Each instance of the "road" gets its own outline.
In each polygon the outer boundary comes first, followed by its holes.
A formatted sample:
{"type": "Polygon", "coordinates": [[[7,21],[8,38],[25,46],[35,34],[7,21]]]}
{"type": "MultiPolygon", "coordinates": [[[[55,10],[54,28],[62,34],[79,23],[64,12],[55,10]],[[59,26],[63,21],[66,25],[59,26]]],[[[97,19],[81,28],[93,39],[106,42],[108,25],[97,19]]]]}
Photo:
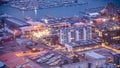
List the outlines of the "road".
{"type": "Polygon", "coordinates": [[[117,52],[115,53],[120,53],[120,50],[118,50],[109,46],[108,46],[103,43],[102,42],[102,47],[103,47],[110,50],[117,52]]]}

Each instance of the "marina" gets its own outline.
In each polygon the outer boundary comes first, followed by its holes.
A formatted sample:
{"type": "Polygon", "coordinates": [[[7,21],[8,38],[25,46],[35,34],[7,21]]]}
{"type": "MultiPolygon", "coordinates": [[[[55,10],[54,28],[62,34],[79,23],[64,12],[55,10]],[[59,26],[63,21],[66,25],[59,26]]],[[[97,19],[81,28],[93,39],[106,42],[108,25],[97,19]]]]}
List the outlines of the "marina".
{"type": "Polygon", "coordinates": [[[24,20],[25,17],[27,16],[33,18],[31,19],[40,20],[42,18],[46,18],[46,15],[52,16],[57,18],[64,17],[68,17],[79,16],[83,16],[84,14],[78,12],[80,11],[84,12],[88,12],[90,10],[84,11],[87,9],[94,8],[106,5],[108,2],[112,2],[116,4],[116,6],[120,6],[119,1],[120,0],[113,1],[115,0],[104,0],[106,1],[102,0],[103,1],[99,0],[95,1],[97,0],[81,0],[80,1],[89,3],[84,5],[80,5],[65,7],[51,8],[46,9],[42,9],[34,10],[26,11],[20,10],[16,8],[11,7],[6,5],[0,6],[1,9],[0,10],[1,11],[0,14],[5,14],[12,15],[14,17],[24,20]],[[18,13],[13,13],[16,12],[18,13]],[[49,11],[51,12],[48,12],[49,11]]]}

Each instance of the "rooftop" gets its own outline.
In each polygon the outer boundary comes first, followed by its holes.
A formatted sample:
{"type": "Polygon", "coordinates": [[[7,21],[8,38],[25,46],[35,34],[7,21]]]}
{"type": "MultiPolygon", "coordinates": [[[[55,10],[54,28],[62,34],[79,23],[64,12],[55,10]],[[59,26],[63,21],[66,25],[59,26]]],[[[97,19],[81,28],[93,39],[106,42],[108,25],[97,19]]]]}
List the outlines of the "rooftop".
{"type": "Polygon", "coordinates": [[[78,41],[74,43],[68,43],[67,45],[74,47],[77,47],[87,45],[92,45],[100,43],[102,41],[99,39],[92,39],[90,40],[82,41],[78,41]]]}
{"type": "Polygon", "coordinates": [[[5,20],[11,21],[7,23],[9,24],[10,23],[16,24],[17,26],[21,26],[19,27],[30,25],[24,21],[20,20],[16,18],[10,17],[6,18],[5,20]]]}
{"type": "Polygon", "coordinates": [[[90,52],[86,52],[85,54],[96,59],[101,59],[106,57],[104,56],[99,54],[94,52],[95,51],[88,51],[90,52]]]}

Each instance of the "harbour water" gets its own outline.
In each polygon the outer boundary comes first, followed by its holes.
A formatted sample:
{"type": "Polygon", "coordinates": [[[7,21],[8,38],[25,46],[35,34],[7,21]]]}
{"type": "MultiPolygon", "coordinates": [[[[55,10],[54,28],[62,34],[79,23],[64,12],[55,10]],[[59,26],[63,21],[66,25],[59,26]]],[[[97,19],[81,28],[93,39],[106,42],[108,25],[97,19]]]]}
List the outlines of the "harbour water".
{"type": "Polygon", "coordinates": [[[73,6],[63,7],[58,7],[54,8],[42,9],[34,10],[24,11],[13,7],[7,6],[9,5],[4,5],[0,6],[0,14],[7,14],[20,19],[23,20],[24,20],[25,17],[28,16],[34,19],[38,20],[45,17],[47,15],[48,15],[56,17],[69,17],[67,16],[71,17],[77,15],[83,16],[82,15],[84,14],[80,13],[79,12],[79,11],[83,11],[84,13],[85,9],[94,8],[101,6],[105,6],[107,3],[112,2],[118,7],[120,7],[120,0],[77,0],[83,2],[88,2],[88,4],[82,5],[73,6]]]}

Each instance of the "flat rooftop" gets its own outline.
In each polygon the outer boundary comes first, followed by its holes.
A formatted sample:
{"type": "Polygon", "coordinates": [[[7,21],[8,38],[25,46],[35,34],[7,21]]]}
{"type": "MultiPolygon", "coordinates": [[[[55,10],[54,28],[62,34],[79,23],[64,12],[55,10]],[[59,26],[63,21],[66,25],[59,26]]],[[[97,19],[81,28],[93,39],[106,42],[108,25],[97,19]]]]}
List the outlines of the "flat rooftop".
{"type": "Polygon", "coordinates": [[[93,51],[88,51],[90,52],[87,52],[84,54],[93,58],[98,59],[106,58],[106,57],[93,51]]]}
{"type": "Polygon", "coordinates": [[[92,39],[90,40],[82,41],[78,41],[74,43],[68,43],[67,45],[74,47],[78,47],[88,45],[95,45],[101,42],[101,40],[99,39],[92,39]]]}
{"type": "Polygon", "coordinates": [[[4,19],[11,22],[5,22],[8,24],[12,24],[22,27],[22,26],[26,26],[31,25],[26,22],[21,20],[20,20],[16,18],[11,17],[7,17],[9,18],[4,19]]]}

